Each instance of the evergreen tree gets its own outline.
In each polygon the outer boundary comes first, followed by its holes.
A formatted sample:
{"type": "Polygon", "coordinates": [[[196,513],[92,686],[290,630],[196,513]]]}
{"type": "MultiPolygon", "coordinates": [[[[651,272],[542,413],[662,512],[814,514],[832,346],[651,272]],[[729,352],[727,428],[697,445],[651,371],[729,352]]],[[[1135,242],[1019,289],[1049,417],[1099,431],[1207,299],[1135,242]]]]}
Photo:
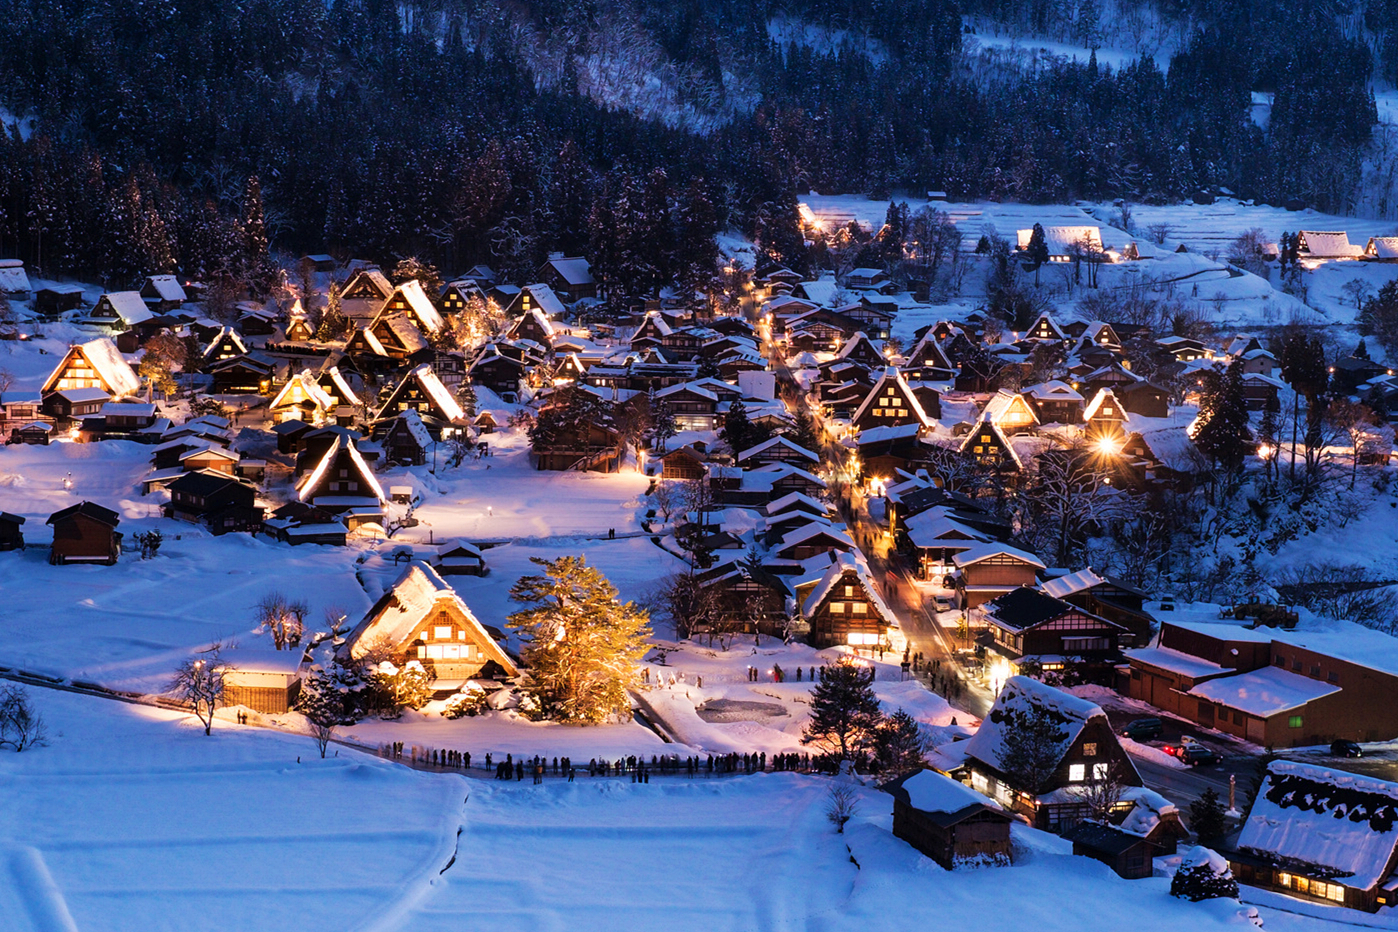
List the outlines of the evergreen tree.
{"type": "Polygon", "coordinates": [[[1227,828],[1225,811],[1215,790],[1211,787],[1205,789],[1200,798],[1191,803],[1189,809],[1190,818],[1189,822],[1200,841],[1209,841],[1223,835],[1227,828]]]}
{"type": "Polygon", "coordinates": [[[1049,252],[1045,232],[1041,224],[1035,223],[1032,229],[1030,240],[1026,248],[1026,259],[1033,264],[1035,272],[1035,282],[1036,286],[1040,283],[1039,275],[1042,265],[1049,260],[1049,252]]]}
{"type": "Polygon", "coordinates": [[[811,694],[811,716],[801,740],[802,744],[815,745],[830,754],[838,754],[841,759],[849,759],[873,746],[882,715],[872,687],[874,670],[849,662],[823,666],[821,677],[811,694]]]}
{"type": "Polygon", "coordinates": [[[1201,406],[1201,424],[1193,438],[1199,450],[1231,474],[1241,469],[1252,440],[1249,419],[1242,383],[1242,366],[1240,361],[1234,361],[1225,372],[1216,394],[1201,406]]]}
{"type": "Polygon", "coordinates": [[[471,418],[476,417],[478,400],[475,388],[472,382],[468,376],[460,384],[457,391],[457,399],[466,417],[471,418]]]}
{"type": "Polygon", "coordinates": [[[724,424],[718,434],[735,455],[770,438],[771,434],[768,430],[751,422],[748,417],[746,407],[740,398],[731,402],[729,410],[724,419],[724,424]]]}
{"type": "Polygon", "coordinates": [[[421,283],[424,291],[434,304],[438,302],[443,285],[439,271],[432,263],[424,261],[416,256],[410,256],[398,261],[390,278],[396,286],[414,280],[421,283]]]}
{"type": "Polygon", "coordinates": [[[1001,744],[999,759],[1001,767],[1012,779],[1016,788],[1036,796],[1057,767],[1062,755],[1063,743],[1068,737],[1062,718],[1034,704],[1028,710],[1015,713],[1001,723],[1001,744]]]}
{"type": "Polygon", "coordinates": [[[820,453],[820,442],[814,419],[804,405],[798,408],[794,418],[794,428],[786,434],[787,439],[801,447],[816,453],[820,453]]]}
{"type": "Polygon", "coordinates": [[[265,223],[260,181],[255,174],[247,178],[244,194],[240,229],[242,237],[242,268],[243,274],[256,295],[266,295],[272,287],[274,271],[269,254],[269,243],[265,223]]]}
{"type": "Polygon", "coordinates": [[[587,566],[585,557],[562,557],[552,561],[536,557],[530,559],[544,570],[543,575],[522,576],[511,589],[511,599],[527,607],[509,616],[509,625],[522,641],[522,658],[530,673],[529,692],[539,700],[546,714],[568,724],[599,724],[613,716],[629,718],[630,703],[627,691],[635,679],[635,665],[645,654],[650,633],[647,614],[632,603],[620,603],[615,589],[597,569],[587,566]]]}
{"type": "Polygon", "coordinates": [[[926,765],[925,756],[928,745],[926,738],[922,735],[918,722],[901,708],[882,720],[876,730],[874,741],[874,757],[876,770],[884,775],[899,776],[922,769],[926,765]]]}
{"type": "Polygon", "coordinates": [[[665,453],[668,440],[677,433],[677,425],[673,411],[665,398],[653,398],[651,402],[651,412],[652,434],[656,442],[657,448],[660,453],[665,453]]]}

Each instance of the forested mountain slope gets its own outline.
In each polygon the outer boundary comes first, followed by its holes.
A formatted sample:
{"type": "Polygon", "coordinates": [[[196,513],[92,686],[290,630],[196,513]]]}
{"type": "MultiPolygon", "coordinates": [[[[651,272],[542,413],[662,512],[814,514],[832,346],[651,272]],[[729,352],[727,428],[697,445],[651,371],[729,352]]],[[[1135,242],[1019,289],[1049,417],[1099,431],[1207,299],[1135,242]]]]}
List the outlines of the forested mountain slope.
{"type": "Polygon", "coordinates": [[[964,0],[967,8],[931,0],[428,0],[127,0],[0,0],[0,107],[36,119],[33,133],[0,142],[0,254],[23,257],[49,274],[84,273],[118,280],[163,266],[197,276],[219,275],[242,249],[249,175],[260,179],[268,235],[286,250],[340,248],[384,258],[416,252],[457,267],[482,259],[525,269],[548,249],[583,250],[595,200],[624,213],[660,209],[697,236],[722,223],[762,236],[777,252],[794,241],[794,193],[809,187],[829,192],[945,189],[954,198],[1041,200],[1118,197],[1170,200],[1220,186],[1275,202],[1293,198],[1341,212],[1354,202],[1376,112],[1368,89],[1376,70],[1398,77],[1398,0],[1375,0],[1358,12],[1308,0],[1282,5],[1250,0],[1140,7],[1176,50],[1111,69],[1092,60],[1042,62],[1032,69],[975,67],[974,22],[1070,38],[1089,47],[1134,28],[1127,7],[1098,8],[1099,0],[964,0]],[[1249,118],[1253,91],[1275,93],[1266,131],[1249,118]]]}

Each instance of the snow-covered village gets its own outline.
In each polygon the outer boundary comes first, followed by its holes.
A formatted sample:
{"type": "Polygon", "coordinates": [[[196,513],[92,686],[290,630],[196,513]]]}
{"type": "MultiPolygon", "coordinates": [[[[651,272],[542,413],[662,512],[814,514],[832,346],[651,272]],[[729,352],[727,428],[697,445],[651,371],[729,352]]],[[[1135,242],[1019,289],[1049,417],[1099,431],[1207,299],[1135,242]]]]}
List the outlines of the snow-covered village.
{"type": "Polygon", "coordinates": [[[1087,0],[1014,9],[984,0],[831,10],[810,0],[536,3],[180,0],[138,9],[0,0],[0,655],[0,929],[11,932],[582,930],[637,926],[710,932],[907,929],[930,922],[965,931],[1398,929],[1398,27],[1393,2],[1280,10],[1247,0],[1204,11],[1140,0],[1087,0]]]}

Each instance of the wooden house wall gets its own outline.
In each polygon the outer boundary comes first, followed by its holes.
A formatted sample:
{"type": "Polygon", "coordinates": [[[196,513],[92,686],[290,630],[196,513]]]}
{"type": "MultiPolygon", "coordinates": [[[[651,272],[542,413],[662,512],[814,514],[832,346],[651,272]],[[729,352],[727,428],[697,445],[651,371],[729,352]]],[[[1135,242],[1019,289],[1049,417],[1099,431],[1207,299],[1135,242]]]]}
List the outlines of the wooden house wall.
{"type": "Polygon", "coordinates": [[[104,524],[80,513],[76,513],[54,524],[51,562],[60,564],[72,560],[81,560],[87,562],[100,561],[115,564],[119,556],[121,534],[104,524]]]}

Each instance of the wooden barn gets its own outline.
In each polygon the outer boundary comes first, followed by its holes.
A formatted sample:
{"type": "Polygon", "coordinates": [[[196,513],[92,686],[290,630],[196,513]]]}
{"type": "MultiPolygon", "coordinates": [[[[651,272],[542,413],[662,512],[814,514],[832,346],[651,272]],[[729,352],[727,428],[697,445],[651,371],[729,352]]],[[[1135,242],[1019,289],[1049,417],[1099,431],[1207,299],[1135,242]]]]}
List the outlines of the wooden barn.
{"type": "Polygon", "coordinates": [[[302,676],[303,653],[301,649],[279,650],[237,648],[221,650],[218,656],[218,665],[222,668],[224,689],[221,704],[225,706],[242,706],[252,711],[267,714],[282,714],[293,708],[299,695],[302,676]]]}
{"type": "Polygon", "coordinates": [[[7,551],[25,548],[22,527],[26,520],[23,516],[16,515],[0,511],[0,551],[7,551]]]}
{"type": "Polygon", "coordinates": [[[53,528],[53,541],[49,562],[55,565],[74,563],[96,563],[115,566],[119,557],[122,534],[115,530],[121,519],[116,512],[90,502],[85,501],[53,513],[45,522],[53,528]]]}
{"type": "Polygon", "coordinates": [[[438,546],[436,568],[441,575],[458,575],[485,576],[488,572],[485,558],[481,550],[468,542],[458,539],[438,546]]]}
{"type": "Polygon", "coordinates": [[[922,770],[886,784],[882,788],[893,796],[893,833],[948,870],[987,866],[1008,866],[1014,857],[1010,829],[1013,819],[997,803],[943,774],[932,770],[922,770]]]}

